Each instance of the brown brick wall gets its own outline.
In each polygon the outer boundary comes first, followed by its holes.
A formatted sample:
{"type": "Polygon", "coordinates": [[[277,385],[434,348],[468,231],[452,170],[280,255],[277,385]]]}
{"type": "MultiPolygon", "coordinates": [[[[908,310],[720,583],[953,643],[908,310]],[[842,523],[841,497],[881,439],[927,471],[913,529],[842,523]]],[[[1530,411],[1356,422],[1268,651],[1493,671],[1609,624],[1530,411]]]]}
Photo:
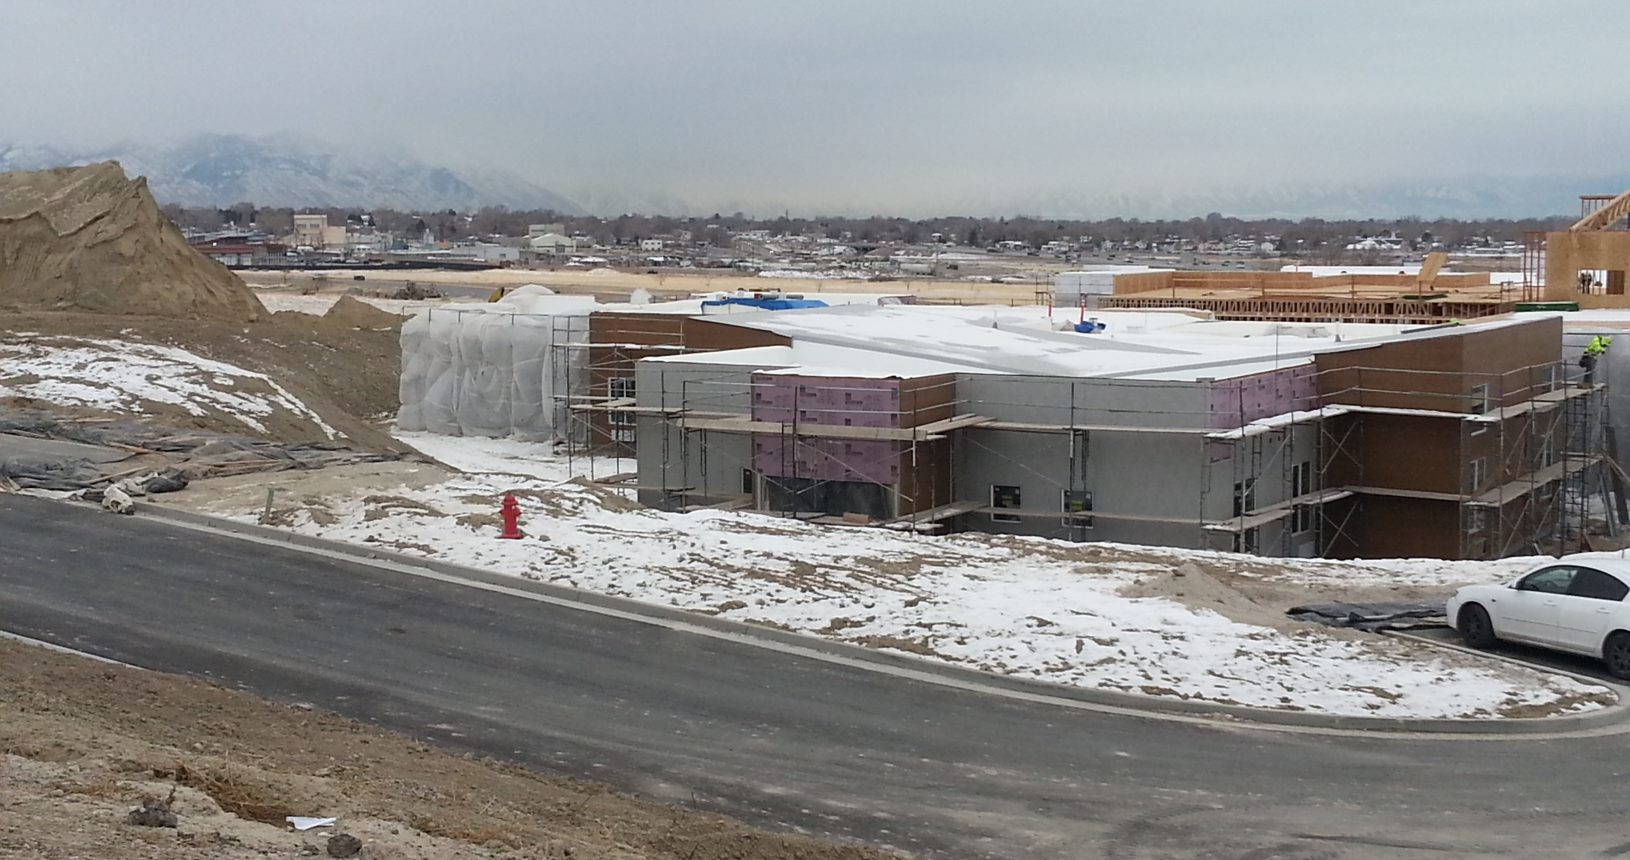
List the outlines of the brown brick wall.
{"type": "MultiPolygon", "coordinates": [[[[1518,405],[1545,388],[1546,369],[1561,360],[1561,320],[1553,316],[1490,330],[1448,329],[1443,336],[1402,341],[1317,356],[1320,392],[1323,403],[1455,412],[1480,412],[1474,386],[1488,385],[1488,409],[1518,405]]],[[[1528,440],[1529,420],[1537,421],[1536,434],[1547,430],[1547,417],[1518,416],[1474,434],[1472,424],[1450,417],[1361,413],[1333,421],[1326,432],[1337,437],[1354,421],[1359,427],[1347,437],[1346,452],[1327,451],[1326,486],[1350,486],[1464,495],[1481,493],[1533,471],[1540,459],[1539,447],[1528,440]],[[1487,478],[1475,488],[1469,484],[1474,459],[1485,459],[1487,478]]],[[[1462,515],[1458,501],[1440,501],[1367,494],[1360,500],[1351,551],[1361,557],[1454,556],[1462,551],[1462,515]]],[[[1508,512],[1506,531],[1516,533],[1519,522],[1508,512]]],[[[1506,537],[1491,523],[1491,544],[1506,537]]],[[[1476,539],[1468,539],[1467,549],[1477,556],[1476,539]]]]}
{"type": "MultiPolygon", "coordinates": [[[[931,509],[952,502],[951,448],[948,441],[917,443],[914,451],[908,443],[901,452],[900,484],[897,514],[902,515],[931,509]]],[[[953,417],[957,411],[955,376],[946,374],[903,380],[901,384],[901,426],[923,425],[953,417]]]]}
{"type": "MultiPolygon", "coordinates": [[[[600,398],[610,396],[610,379],[634,376],[634,363],[643,358],[766,346],[790,345],[790,338],[768,332],[679,315],[614,312],[593,312],[589,318],[589,343],[598,345],[587,348],[589,391],[571,393],[600,398]]],[[[632,456],[634,445],[615,442],[609,414],[590,412],[590,446],[632,456]]]]}
{"type": "Polygon", "coordinates": [[[1319,372],[1319,389],[1323,403],[1348,403],[1357,405],[1461,412],[1475,411],[1474,387],[1487,384],[1490,408],[1526,401],[1532,388],[1546,382],[1546,368],[1561,361],[1561,318],[1545,317],[1493,329],[1449,328],[1441,336],[1398,341],[1371,347],[1319,354],[1314,360],[1319,372]]]}
{"type": "Polygon", "coordinates": [[[1328,476],[1331,486],[1361,486],[1429,492],[1457,493],[1461,491],[1461,462],[1459,446],[1459,421],[1453,419],[1427,418],[1381,414],[1364,414],[1347,418],[1362,425],[1346,439],[1345,452],[1358,458],[1340,457],[1329,462],[1328,476]]]}
{"type": "Polygon", "coordinates": [[[1376,558],[1395,557],[1458,558],[1461,547],[1460,509],[1457,502],[1381,496],[1364,497],[1358,519],[1361,523],[1357,531],[1358,557],[1376,558]]]}

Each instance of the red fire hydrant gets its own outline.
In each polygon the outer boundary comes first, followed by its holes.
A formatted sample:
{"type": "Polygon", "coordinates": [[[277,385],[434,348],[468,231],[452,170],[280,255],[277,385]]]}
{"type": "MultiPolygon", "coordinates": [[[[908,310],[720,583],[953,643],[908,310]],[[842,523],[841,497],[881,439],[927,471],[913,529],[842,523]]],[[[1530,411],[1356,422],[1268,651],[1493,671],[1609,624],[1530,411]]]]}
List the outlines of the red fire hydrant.
{"type": "Polygon", "coordinates": [[[523,536],[518,527],[518,523],[521,511],[520,506],[512,494],[506,494],[503,499],[501,507],[501,517],[503,521],[503,528],[500,538],[505,539],[519,539],[523,536]]]}

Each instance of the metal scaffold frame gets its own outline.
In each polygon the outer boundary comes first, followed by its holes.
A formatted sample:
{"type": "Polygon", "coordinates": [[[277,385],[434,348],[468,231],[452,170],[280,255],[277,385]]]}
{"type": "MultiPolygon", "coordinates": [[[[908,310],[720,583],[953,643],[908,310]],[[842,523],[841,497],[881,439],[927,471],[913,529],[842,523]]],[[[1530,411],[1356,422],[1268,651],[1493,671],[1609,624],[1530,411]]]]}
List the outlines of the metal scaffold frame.
{"type": "MultiPolygon", "coordinates": [[[[796,456],[822,439],[884,440],[899,443],[899,454],[911,467],[925,463],[924,443],[944,443],[943,459],[951,476],[957,472],[948,466],[969,448],[985,451],[1065,495],[1083,491],[1088,441],[1093,432],[1205,434],[1205,428],[1152,428],[1140,425],[1089,424],[1078,420],[1075,384],[1063,423],[1032,423],[1000,421],[966,411],[982,405],[1011,406],[1016,404],[942,398],[930,404],[936,411],[953,413],[949,419],[925,420],[920,399],[913,409],[888,413],[887,427],[847,427],[819,419],[819,409],[795,409],[793,421],[779,422],[755,420],[742,414],[753,390],[770,383],[739,381],[739,373],[679,381],[679,402],[654,408],[627,404],[593,407],[655,417],[662,428],[660,484],[639,484],[637,489],[658,493],[674,508],[742,506],[743,499],[724,499],[712,488],[674,479],[674,462],[718,456],[718,447],[707,445],[708,433],[778,438],[782,458],[781,477],[755,472],[760,486],[782,486],[778,478],[801,479],[796,456]],[[1043,473],[962,431],[974,430],[1054,435],[1062,437],[1069,468],[1062,479],[1043,473]]],[[[1192,523],[1189,518],[1144,516],[1087,510],[1075,514],[1059,510],[999,509],[985,503],[962,502],[925,509],[903,483],[885,488],[906,512],[892,518],[889,524],[919,531],[932,531],[936,523],[962,514],[992,514],[1029,521],[1047,519],[1060,523],[1048,536],[1084,538],[1094,518],[1145,522],[1192,523]]],[[[756,507],[763,512],[810,518],[810,513],[784,506],[776,510],[765,502],[766,493],[756,492],[756,507]]],[[[796,388],[845,392],[843,383],[830,382],[816,385],[801,384],[796,388]]],[[[917,390],[956,389],[954,379],[917,390]]],[[[749,457],[736,456],[732,462],[744,469],[753,468],[749,457]]],[[[854,465],[826,450],[821,453],[847,467],[854,465]]],[[[817,488],[836,479],[820,479],[805,489],[817,488]]],[[[943,495],[956,496],[956,486],[945,485],[943,495]]],[[[792,487],[787,486],[783,499],[796,496],[792,487]]],[[[854,417],[854,410],[837,410],[854,417]]]]}
{"type": "MultiPolygon", "coordinates": [[[[987,414],[1026,404],[958,399],[955,390],[895,411],[866,426],[842,426],[840,418],[794,407],[789,421],[754,419],[751,407],[757,380],[742,381],[741,369],[681,381],[674,401],[664,370],[656,370],[666,400],[646,407],[595,384],[597,372],[629,374],[641,355],[683,353],[682,338],[658,344],[645,329],[643,343],[562,342],[558,349],[590,351],[579,375],[557,395],[570,422],[567,457],[583,456],[610,442],[611,415],[628,415],[656,434],[657,482],[649,484],[613,465],[614,475],[593,478],[628,490],[654,493],[670,508],[751,507],[769,513],[836,522],[838,515],[798,509],[798,498],[840,479],[800,474],[800,455],[825,457],[852,477],[866,471],[824,440],[892,441],[901,466],[898,481],[865,480],[883,487],[895,510],[881,524],[931,533],[967,515],[995,515],[1025,523],[1028,533],[1080,541],[1091,537],[1094,520],[1196,527],[1195,546],[1294,555],[1329,555],[1352,551],[1367,498],[1392,496],[1455,503],[1460,513],[1459,555],[1467,559],[1584,546],[1590,499],[1606,492],[1607,469],[1600,445],[1606,407],[1601,385],[1584,386],[1555,361],[1502,374],[1452,373],[1468,380],[1486,379],[1485,404],[1473,409],[1463,391],[1447,391],[1432,379],[1447,372],[1345,366],[1344,388],[1299,397],[1285,415],[1250,422],[1242,388],[1235,405],[1240,418],[1232,429],[1216,429],[1217,412],[1189,415],[1168,410],[1109,409],[1077,393],[1088,381],[1070,382],[1068,407],[1049,406],[1057,420],[1031,423],[999,420],[987,414]],[[1087,470],[1089,439],[1099,433],[1163,433],[1194,437],[1199,448],[1201,478],[1194,516],[1140,514],[1121,511],[997,507],[991,499],[968,498],[956,467],[971,451],[989,455],[1059,494],[1065,506],[1093,490],[1087,470]],[[1367,486],[1364,415],[1390,413],[1458,421],[1461,439],[1457,460],[1467,470],[1471,444],[1491,446],[1486,464],[1452,493],[1367,486]],[[990,432],[1056,435],[1063,439],[1064,474],[1049,474],[987,443],[990,432]],[[779,476],[754,467],[752,445],[721,448],[713,437],[777,438],[782,463],[779,476]],[[752,477],[751,485],[711,486],[722,456],[752,477]],[[1441,410],[1367,405],[1401,395],[1426,403],[1441,397],[1441,410]],[[921,496],[936,458],[946,465],[932,500],[921,496]],[[1241,496],[1223,517],[1209,495],[1220,491],[1241,496]],[[1158,427],[1132,416],[1158,414],[1174,426],[1158,427]],[[1261,528],[1279,522],[1277,537],[1260,543],[1261,528]],[[921,402],[931,403],[936,415],[925,419],[921,402]],[[699,465],[699,482],[685,477],[699,465]]],[[[795,386],[795,405],[808,386],[842,393],[842,377],[795,386]]],[[[935,381],[924,392],[959,384],[935,381]]],[[[1155,385],[1115,379],[1116,386],[1155,385]]]]}
{"type": "Polygon", "coordinates": [[[563,385],[556,389],[556,426],[564,427],[564,449],[570,474],[579,474],[580,460],[587,460],[581,473],[595,483],[625,489],[636,473],[621,468],[634,449],[633,423],[624,423],[618,405],[632,405],[632,382],[636,360],[654,354],[667,355],[684,354],[684,317],[652,317],[653,321],[672,322],[671,331],[653,331],[651,327],[607,330],[588,322],[586,337],[579,339],[585,325],[573,323],[583,317],[555,317],[553,334],[554,366],[562,369],[563,385]],[[611,379],[629,379],[629,388],[624,392],[612,391],[611,379]],[[627,438],[619,438],[619,431],[627,427],[627,438]],[[610,474],[596,474],[605,471],[609,459],[610,474]]]}
{"type": "Polygon", "coordinates": [[[1230,431],[1211,431],[1203,451],[1200,508],[1201,527],[1209,533],[1230,535],[1228,545],[1214,548],[1259,554],[1264,548],[1260,537],[1261,527],[1278,522],[1277,554],[1285,558],[1299,554],[1297,535],[1313,533],[1314,555],[1324,552],[1318,522],[1326,503],[1349,494],[1327,489],[1317,436],[1313,441],[1313,457],[1299,459],[1298,428],[1304,427],[1321,434],[1326,422],[1316,394],[1289,400],[1290,409],[1277,424],[1252,427],[1245,402],[1243,384],[1235,387],[1236,413],[1241,418],[1230,431]],[[1229,463],[1231,518],[1221,521],[1208,521],[1210,489],[1214,481],[1213,463],[1226,459],[1229,463]],[[1259,491],[1271,474],[1278,488],[1277,499],[1259,505],[1259,491]],[[1308,478],[1300,479],[1302,467],[1308,470],[1308,478]],[[1217,456],[1217,450],[1228,450],[1227,456],[1217,456]],[[1305,492],[1300,485],[1304,480],[1308,486],[1305,492]]]}
{"type": "MultiPolygon", "coordinates": [[[[811,518],[811,511],[800,510],[794,501],[840,480],[800,474],[803,453],[833,462],[848,474],[863,474],[864,466],[820,443],[841,440],[893,443],[893,455],[902,461],[902,481],[863,481],[884,489],[898,513],[890,520],[915,525],[922,512],[915,491],[905,486],[904,474],[919,463],[922,443],[948,441],[947,431],[956,425],[955,419],[924,421],[922,405],[914,400],[910,409],[882,410],[840,410],[847,418],[867,415],[881,418],[881,425],[849,426],[822,419],[821,413],[840,411],[823,409],[804,402],[810,392],[870,392],[876,389],[835,384],[809,385],[798,381],[789,386],[719,377],[680,381],[680,407],[662,412],[663,437],[669,437],[671,428],[679,431],[681,463],[688,459],[692,444],[696,445],[701,486],[675,485],[667,477],[672,474],[671,462],[663,462],[661,486],[653,487],[680,508],[754,505],[759,511],[811,518]],[[724,499],[708,485],[707,459],[718,451],[708,443],[710,433],[743,435],[751,439],[775,438],[781,461],[778,475],[756,468],[751,444],[729,462],[753,475],[753,493],[727,494],[735,497],[724,499]],[[749,410],[756,391],[791,389],[790,421],[769,421],[752,418],[749,410]],[[777,490],[783,505],[771,506],[766,488],[777,490]]],[[[947,398],[932,405],[935,410],[955,409],[956,402],[947,398]]],[[[931,387],[954,390],[955,382],[945,381],[931,387]]]]}
{"type": "MultiPolygon", "coordinates": [[[[1365,485],[1363,469],[1363,421],[1337,421],[1323,420],[1318,422],[1318,433],[1315,446],[1317,467],[1317,488],[1330,487],[1332,467],[1344,456],[1353,464],[1351,480],[1361,487],[1365,485]],[[1339,425],[1343,429],[1338,433],[1335,428],[1339,425]]],[[[1341,546],[1344,539],[1352,540],[1356,545],[1356,538],[1349,538],[1348,531],[1354,517],[1360,513],[1364,503],[1362,495],[1353,494],[1340,519],[1333,515],[1330,505],[1322,503],[1318,504],[1315,522],[1317,554],[1321,556],[1330,555],[1341,546]]]]}
{"type": "MultiPolygon", "coordinates": [[[[1522,422],[1514,429],[1511,420],[1488,422],[1480,430],[1472,419],[1463,423],[1461,442],[1463,449],[1484,433],[1494,433],[1491,459],[1496,465],[1493,487],[1485,490],[1468,479],[1461,495],[1462,520],[1460,556],[1464,558],[1501,557],[1521,552],[1567,552],[1588,549],[1589,498],[1598,492],[1606,502],[1605,462],[1599,440],[1606,421],[1604,387],[1569,378],[1565,364],[1545,364],[1521,368],[1509,374],[1484,374],[1491,403],[1502,404],[1497,413],[1522,422]]],[[[1603,522],[1610,536],[1617,530],[1611,515],[1603,522]]]]}

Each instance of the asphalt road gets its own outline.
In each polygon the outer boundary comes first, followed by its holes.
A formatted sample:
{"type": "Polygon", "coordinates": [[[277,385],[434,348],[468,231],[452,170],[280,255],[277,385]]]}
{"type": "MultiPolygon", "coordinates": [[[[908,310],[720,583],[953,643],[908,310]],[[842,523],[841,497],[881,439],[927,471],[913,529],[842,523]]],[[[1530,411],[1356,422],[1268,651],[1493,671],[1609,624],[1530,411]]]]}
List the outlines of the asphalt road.
{"type": "Polygon", "coordinates": [[[202,676],[284,700],[308,701],[435,741],[726,813],[761,824],[877,843],[924,857],[1287,860],[1477,857],[1606,857],[1630,855],[1630,743],[1623,734],[1561,739],[1402,739],[1219,728],[1078,711],[961,691],[500,594],[32,498],[0,495],[0,628],[145,667],[202,676]]]}
{"type": "MultiPolygon", "coordinates": [[[[1610,684],[1623,685],[1623,681],[1614,678],[1607,670],[1601,660],[1512,642],[1500,642],[1490,649],[1491,653],[1529,664],[1541,669],[1554,669],[1603,681],[1610,684]]],[[[1453,629],[1445,626],[1410,631],[1408,635],[1430,640],[1464,646],[1465,642],[1453,629]]]]}

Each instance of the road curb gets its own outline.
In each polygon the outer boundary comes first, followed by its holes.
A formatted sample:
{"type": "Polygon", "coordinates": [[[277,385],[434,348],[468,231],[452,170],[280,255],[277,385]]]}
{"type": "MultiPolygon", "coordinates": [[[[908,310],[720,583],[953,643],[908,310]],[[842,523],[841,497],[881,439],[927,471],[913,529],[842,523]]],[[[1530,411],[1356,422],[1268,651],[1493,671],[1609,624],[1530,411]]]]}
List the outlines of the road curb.
{"type": "Polygon", "coordinates": [[[60,654],[64,654],[137,671],[152,671],[142,667],[100,655],[51,642],[22,635],[0,628],[0,641],[11,642],[60,654]]]}
{"type": "MultiPolygon", "coordinates": [[[[1269,728],[1280,727],[1392,734],[1497,735],[1558,734],[1598,729],[1630,721],[1630,709],[1620,691],[1608,686],[1619,702],[1601,710],[1578,715],[1490,720],[1360,717],[1273,710],[1084,688],[984,672],[911,655],[880,651],[853,644],[627,599],[345,542],[148,503],[138,504],[137,516],[185,527],[202,528],[351,559],[358,563],[381,562],[487,585],[517,590],[658,622],[680,623],[745,640],[757,640],[832,656],[853,664],[868,664],[942,679],[960,686],[979,686],[1019,694],[1029,698],[1059,700],[1142,714],[1202,719],[1222,725],[1269,728]]],[[[1601,686],[1600,681],[1557,670],[1561,674],[1601,686]]],[[[1461,651],[1448,643],[1432,643],[1461,651]]],[[[1499,656],[1470,652],[1486,658],[1499,656]]]]}
{"type": "Polygon", "coordinates": [[[1606,688],[1617,698],[1618,703],[1602,710],[1607,711],[1622,710],[1630,713],[1630,701],[1626,701],[1626,693],[1630,691],[1630,687],[1610,682],[1603,679],[1568,669],[1539,664],[1503,654],[1480,650],[1456,643],[1420,635],[1407,630],[1382,630],[1383,634],[1480,659],[1504,663],[1512,666],[1564,676],[1582,683],[1606,688]]]}

